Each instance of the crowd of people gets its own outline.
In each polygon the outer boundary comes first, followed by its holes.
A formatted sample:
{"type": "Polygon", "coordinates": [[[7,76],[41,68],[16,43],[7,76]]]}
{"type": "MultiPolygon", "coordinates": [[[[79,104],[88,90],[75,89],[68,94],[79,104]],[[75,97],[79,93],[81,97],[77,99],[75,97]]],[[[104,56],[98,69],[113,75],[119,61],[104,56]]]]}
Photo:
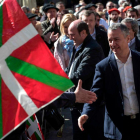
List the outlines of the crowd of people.
{"type": "MultiPolygon", "coordinates": [[[[65,5],[62,1],[55,3],[51,2],[47,3],[40,7],[30,9],[26,6],[20,7],[24,12],[46,44],[62,68],[67,74],[74,84],[75,86],[62,95],[59,99],[54,102],[54,106],[58,108],[63,107],[70,107],[73,129],[73,140],[133,140],[140,139],[139,131],[140,123],[140,116],[139,112],[140,106],[140,77],[139,72],[140,68],[138,63],[140,62],[140,8],[139,1],[123,0],[119,0],[117,5],[111,1],[107,1],[106,5],[98,1],[95,3],[87,3],[82,0],[80,0],[78,4],[72,9],[66,9],[65,5]]],[[[20,138],[24,131],[24,129],[18,128],[14,134],[20,138]]],[[[24,124],[20,127],[24,128],[24,124]]],[[[8,137],[4,139],[9,140],[8,137]]],[[[10,135],[9,139],[11,139],[10,135]]]]}

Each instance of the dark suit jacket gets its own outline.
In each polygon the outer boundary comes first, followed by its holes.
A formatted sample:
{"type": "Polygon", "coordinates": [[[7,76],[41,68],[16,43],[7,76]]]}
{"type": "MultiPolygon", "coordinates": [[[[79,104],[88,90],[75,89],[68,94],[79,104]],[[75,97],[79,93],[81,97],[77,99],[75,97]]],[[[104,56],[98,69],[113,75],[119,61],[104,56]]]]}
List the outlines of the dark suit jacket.
{"type": "MultiPolygon", "coordinates": [[[[96,67],[94,80],[92,88],[92,92],[93,90],[97,95],[98,98],[96,102],[91,105],[87,104],[84,105],[84,108],[82,114],[87,114],[92,120],[92,115],[94,115],[96,111],[99,107],[102,100],[106,100],[105,101],[107,112],[107,114],[111,119],[115,125],[118,130],[122,133],[123,129],[123,120],[124,112],[123,105],[124,103],[123,98],[122,87],[119,73],[116,61],[113,52],[110,56],[98,63],[96,67]]],[[[138,99],[139,105],[139,109],[140,107],[140,64],[139,66],[140,58],[140,53],[136,51],[131,51],[132,57],[133,69],[134,77],[134,81],[135,85],[136,93],[138,99]]],[[[106,129],[110,130],[109,128],[110,123],[108,119],[105,119],[106,129]]],[[[108,133],[110,133],[109,130],[108,133]]]]}
{"type": "Polygon", "coordinates": [[[135,50],[137,50],[139,53],[140,51],[140,41],[136,35],[135,40],[135,45],[136,43],[135,50]]]}
{"type": "Polygon", "coordinates": [[[55,25],[54,29],[50,23],[49,19],[46,20],[41,23],[41,25],[43,33],[43,35],[45,35],[49,32],[54,32],[54,34],[55,34],[59,33],[60,36],[60,33],[59,28],[57,24],[56,23],[55,21],[55,25]]]}
{"type": "Polygon", "coordinates": [[[95,27],[96,31],[96,40],[101,47],[102,47],[105,57],[107,57],[109,53],[110,48],[109,45],[108,41],[107,32],[103,30],[99,27],[95,27]]]}
{"type": "MultiPolygon", "coordinates": [[[[72,64],[73,62],[73,66],[72,68],[70,77],[69,77],[75,85],[75,87],[71,89],[71,91],[72,93],[75,89],[78,83],[78,81],[80,78],[83,82],[82,87],[85,89],[90,90],[90,89],[92,85],[94,74],[95,69],[95,65],[103,59],[104,57],[103,51],[99,44],[93,39],[92,38],[89,34],[85,39],[80,49],[80,50],[77,51],[75,55],[72,52],[71,58],[67,69],[66,71],[68,75],[72,64]]],[[[82,109],[83,105],[84,104],[80,105],[80,109],[82,109]]],[[[74,50],[73,51],[74,53],[74,50]]]]}

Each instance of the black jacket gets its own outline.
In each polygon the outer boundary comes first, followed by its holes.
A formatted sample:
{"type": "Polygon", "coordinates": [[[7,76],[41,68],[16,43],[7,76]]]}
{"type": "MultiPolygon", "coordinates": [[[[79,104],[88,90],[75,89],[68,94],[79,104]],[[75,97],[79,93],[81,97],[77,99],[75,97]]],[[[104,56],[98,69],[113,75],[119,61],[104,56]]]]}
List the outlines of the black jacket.
{"type": "Polygon", "coordinates": [[[109,45],[108,41],[107,32],[106,32],[98,27],[95,27],[96,31],[96,40],[101,47],[102,47],[105,57],[107,57],[109,53],[110,48],[109,45]]]}
{"type": "MultiPolygon", "coordinates": [[[[75,87],[71,89],[71,91],[72,93],[75,89],[78,83],[78,81],[80,78],[83,82],[82,87],[85,89],[90,90],[90,89],[92,85],[94,74],[95,69],[95,65],[103,59],[104,57],[103,51],[99,44],[90,36],[90,33],[85,39],[80,49],[81,50],[78,50],[74,56],[72,52],[72,55],[69,64],[69,65],[66,72],[69,74],[72,63],[73,63],[72,69],[71,71],[71,75],[69,75],[69,77],[75,85],[75,87]]],[[[83,106],[84,105],[80,106],[83,107],[83,106]]],[[[73,49],[75,49],[74,47],[73,49]]],[[[73,51],[74,53],[74,50],[73,51]]]]}
{"type": "Polygon", "coordinates": [[[140,51],[140,41],[136,35],[135,40],[135,45],[136,43],[135,50],[137,50],[139,53],[140,51]]]}
{"type": "MultiPolygon", "coordinates": [[[[111,55],[96,65],[96,67],[93,85],[92,86],[92,92],[93,90],[96,94],[98,98],[96,102],[92,104],[85,104],[83,110],[82,114],[87,114],[92,121],[92,115],[94,116],[102,99],[105,99],[105,102],[107,110],[106,115],[110,117],[112,119],[110,120],[107,116],[104,121],[105,127],[105,135],[109,134],[111,137],[111,139],[119,139],[116,137],[119,137],[119,133],[117,132],[116,134],[116,128],[122,133],[123,132],[123,128],[124,104],[122,86],[117,64],[113,52],[111,55]],[[115,124],[115,129],[113,126],[111,126],[115,124]],[[112,122],[112,120],[114,124],[111,123],[112,122]]],[[[139,74],[140,68],[139,64],[140,58],[140,53],[132,50],[131,52],[132,56],[132,63],[133,67],[134,81],[136,93],[138,101],[139,109],[140,107],[140,72],[139,74]]]]}
{"type": "Polygon", "coordinates": [[[54,32],[54,34],[59,33],[60,34],[59,28],[57,24],[55,22],[55,26],[54,29],[50,23],[49,19],[46,20],[41,23],[41,24],[43,32],[43,35],[47,34],[49,32],[54,32]]]}

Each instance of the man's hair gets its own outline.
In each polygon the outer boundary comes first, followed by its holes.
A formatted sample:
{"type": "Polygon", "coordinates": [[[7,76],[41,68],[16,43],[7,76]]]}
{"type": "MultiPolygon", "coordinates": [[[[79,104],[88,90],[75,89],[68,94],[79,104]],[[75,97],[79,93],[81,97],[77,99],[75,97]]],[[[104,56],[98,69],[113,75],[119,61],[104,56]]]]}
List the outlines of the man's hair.
{"type": "Polygon", "coordinates": [[[126,12],[126,16],[128,12],[135,12],[138,17],[138,10],[134,8],[129,8],[126,12]]]}
{"type": "Polygon", "coordinates": [[[129,34],[129,30],[126,25],[125,25],[121,23],[115,23],[111,25],[108,29],[109,30],[107,31],[112,30],[110,31],[120,29],[125,37],[127,37],[129,34]]]}
{"type": "Polygon", "coordinates": [[[129,23],[131,24],[131,27],[134,33],[134,36],[136,36],[139,30],[139,28],[137,20],[130,18],[126,18],[121,21],[122,24],[129,23]]]}
{"type": "Polygon", "coordinates": [[[119,7],[122,3],[123,2],[125,2],[125,0],[119,0],[118,3],[119,7]]]}
{"type": "Polygon", "coordinates": [[[97,12],[95,12],[95,20],[97,16],[98,17],[101,18],[100,14],[97,12]]]}
{"type": "Polygon", "coordinates": [[[106,15],[105,14],[105,12],[98,12],[98,13],[102,19],[102,16],[106,15]]]}
{"type": "Polygon", "coordinates": [[[122,7],[126,8],[124,7],[129,6],[130,6],[130,3],[129,2],[124,2],[122,5],[122,7]]]}
{"type": "Polygon", "coordinates": [[[88,10],[86,10],[82,13],[81,17],[83,15],[87,17],[91,15],[92,13],[94,16],[96,21],[96,16],[94,11],[88,10]]]}
{"type": "Polygon", "coordinates": [[[59,5],[62,4],[64,5],[65,4],[61,1],[57,2],[56,5],[57,9],[59,5]]]}
{"type": "Polygon", "coordinates": [[[140,5],[138,5],[134,7],[135,9],[140,10],[140,5]]]}
{"type": "Polygon", "coordinates": [[[88,25],[83,21],[82,21],[78,23],[76,27],[79,34],[80,34],[81,31],[86,30],[86,33],[89,34],[90,34],[89,31],[88,25]]]}
{"type": "Polygon", "coordinates": [[[106,8],[107,7],[108,3],[114,3],[112,1],[108,1],[106,4],[106,8]]]}
{"type": "Polygon", "coordinates": [[[100,5],[104,7],[105,6],[101,3],[96,3],[96,6],[99,6],[100,5]]]}

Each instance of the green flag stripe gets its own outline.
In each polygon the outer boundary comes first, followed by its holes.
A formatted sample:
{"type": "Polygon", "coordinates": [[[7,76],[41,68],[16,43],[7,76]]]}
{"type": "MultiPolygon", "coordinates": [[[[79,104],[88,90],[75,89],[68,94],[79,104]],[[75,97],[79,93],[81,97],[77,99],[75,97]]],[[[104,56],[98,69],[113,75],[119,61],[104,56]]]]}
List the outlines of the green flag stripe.
{"type": "Polygon", "coordinates": [[[45,84],[60,90],[62,91],[66,91],[69,88],[73,86],[73,84],[70,80],[66,78],[55,74],[38,67],[34,65],[30,64],[26,62],[11,56],[9,56],[6,60],[7,64],[11,71],[15,72],[22,75],[30,78],[45,84]]]}
{"type": "Polygon", "coordinates": [[[3,126],[2,121],[3,123],[2,118],[2,94],[1,89],[2,79],[0,74],[0,139],[3,135],[3,126]]]}
{"type": "Polygon", "coordinates": [[[0,40],[0,48],[2,45],[2,38],[3,24],[3,10],[2,6],[3,4],[3,0],[0,2],[0,37],[1,35],[0,40]]]}
{"type": "Polygon", "coordinates": [[[31,125],[27,119],[26,123],[29,127],[31,125]]]}
{"type": "MultiPolygon", "coordinates": [[[[35,131],[34,135],[35,133],[36,140],[41,140],[41,139],[35,131]]],[[[41,136],[41,133],[40,134],[41,136]]]]}
{"type": "Polygon", "coordinates": [[[30,118],[33,122],[35,121],[32,115],[30,118]]]}

